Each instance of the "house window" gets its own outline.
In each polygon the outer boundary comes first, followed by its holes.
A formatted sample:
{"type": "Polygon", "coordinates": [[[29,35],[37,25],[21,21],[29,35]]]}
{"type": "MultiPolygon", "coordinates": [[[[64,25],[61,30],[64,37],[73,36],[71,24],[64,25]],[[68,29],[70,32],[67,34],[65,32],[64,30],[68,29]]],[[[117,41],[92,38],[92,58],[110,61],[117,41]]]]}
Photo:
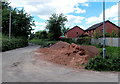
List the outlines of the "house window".
{"type": "Polygon", "coordinates": [[[103,32],[103,28],[102,27],[101,32],[103,32]]]}
{"type": "Polygon", "coordinates": [[[78,32],[75,33],[78,34],[78,32]]]}

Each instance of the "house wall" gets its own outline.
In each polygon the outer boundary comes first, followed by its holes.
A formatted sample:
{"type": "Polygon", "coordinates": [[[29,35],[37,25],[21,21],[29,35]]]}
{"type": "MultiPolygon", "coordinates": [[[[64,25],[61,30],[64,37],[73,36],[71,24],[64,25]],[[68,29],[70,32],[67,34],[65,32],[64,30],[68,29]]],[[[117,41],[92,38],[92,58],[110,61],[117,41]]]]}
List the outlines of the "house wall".
{"type": "MultiPolygon", "coordinates": [[[[105,32],[107,32],[111,34],[113,31],[117,34],[118,34],[118,28],[112,24],[108,22],[106,22],[105,27],[105,32]]],[[[102,32],[103,26],[101,26],[97,28],[96,31],[98,31],[99,30],[101,34],[102,32]]]]}
{"type": "MultiPolygon", "coordinates": [[[[117,27],[114,25],[108,22],[106,22],[105,25],[105,32],[107,32],[111,34],[113,31],[117,34],[118,34],[118,29],[119,31],[118,27],[117,27]]],[[[103,30],[103,25],[101,25],[101,26],[97,28],[94,30],[87,31],[89,32],[87,33],[89,36],[93,36],[94,32],[96,32],[100,34],[104,33],[103,32],[102,28],[103,30]]]]}
{"type": "Polygon", "coordinates": [[[76,28],[69,30],[66,34],[65,32],[65,37],[68,38],[75,38],[85,33],[84,32],[82,29],[81,29],[77,27],[74,27],[76,28]]]}

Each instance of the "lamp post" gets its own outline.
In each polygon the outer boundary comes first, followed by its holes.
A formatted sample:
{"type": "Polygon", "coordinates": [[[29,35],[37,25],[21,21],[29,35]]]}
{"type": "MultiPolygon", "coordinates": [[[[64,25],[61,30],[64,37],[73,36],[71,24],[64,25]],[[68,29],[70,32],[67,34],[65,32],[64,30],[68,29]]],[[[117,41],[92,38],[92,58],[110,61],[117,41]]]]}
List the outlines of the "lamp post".
{"type": "Polygon", "coordinates": [[[106,54],[105,41],[105,0],[103,0],[103,58],[105,58],[106,54]]]}
{"type": "Polygon", "coordinates": [[[10,10],[9,19],[9,40],[11,37],[11,7],[9,5],[10,10]]]}

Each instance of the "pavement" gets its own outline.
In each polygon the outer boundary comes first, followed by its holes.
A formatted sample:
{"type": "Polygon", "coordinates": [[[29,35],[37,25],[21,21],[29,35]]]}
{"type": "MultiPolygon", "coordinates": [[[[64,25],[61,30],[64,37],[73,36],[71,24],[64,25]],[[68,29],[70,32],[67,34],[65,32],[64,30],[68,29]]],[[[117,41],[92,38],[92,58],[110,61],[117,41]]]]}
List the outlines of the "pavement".
{"type": "Polygon", "coordinates": [[[116,72],[104,72],[90,71],[82,69],[79,70],[55,64],[52,63],[39,58],[38,59],[38,55],[41,56],[42,56],[42,53],[37,53],[33,51],[38,50],[36,49],[41,48],[37,45],[29,45],[29,46],[22,48],[12,50],[8,51],[2,53],[2,81],[5,82],[118,82],[118,73],[116,72]]]}

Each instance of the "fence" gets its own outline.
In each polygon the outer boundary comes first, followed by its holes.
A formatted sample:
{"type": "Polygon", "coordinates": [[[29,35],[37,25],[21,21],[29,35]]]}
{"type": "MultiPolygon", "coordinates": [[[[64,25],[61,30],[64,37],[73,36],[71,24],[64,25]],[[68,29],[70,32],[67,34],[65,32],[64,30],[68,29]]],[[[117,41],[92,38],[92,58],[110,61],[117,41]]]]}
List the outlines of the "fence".
{"type": "MultiPolygon", "coordinates": [[[[105,45],[109,46],[120,47],[120,38],[105,38],[105,45]]],[[[92,44],[101,44],[102,46],[103,42],[103,38],[100,38],[96,39],[92,38],[91,41],[92,44]]]]}

